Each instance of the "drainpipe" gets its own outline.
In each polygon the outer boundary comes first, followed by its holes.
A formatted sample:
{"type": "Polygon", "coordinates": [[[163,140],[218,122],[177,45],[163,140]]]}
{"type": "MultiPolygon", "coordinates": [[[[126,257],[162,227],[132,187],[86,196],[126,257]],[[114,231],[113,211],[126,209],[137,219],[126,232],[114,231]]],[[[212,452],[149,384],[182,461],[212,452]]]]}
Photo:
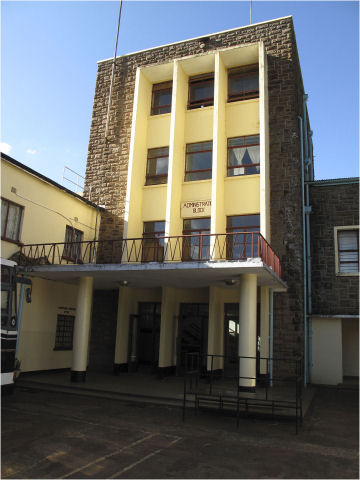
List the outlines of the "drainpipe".
{"type": "Polygon", "coordinates": [[[305,206],[304,171],[304,161],[303,140],[304,142],[303,134],[303,130],[302,117],[298,116],[299,121],[300,133],[301,162],[301,180],[302,202],[302,211],[303,253],[303,291],[304,313],[304,385],[307,386],[307,347],[308,349],[307,340],[307,288],[306,281],[307,277],[306,258],[306,244],[305,221],[305,206]]]}
{"type": "Polygon", "coordinates": [[[269,317],[270,329],[269,350],[270,363],[269,366],[270,386],[272,386],[273,372],[273,289],[269,288],[269,317]]]}
{"type": "Polygon", "coordinates": [[[312,359],[312,335],[311,331],[312,327],[311,322],[312,302],[311,271],[311,261],[310,238],[310,217],[311,211],[309,189],[309,181],[313,180],[314,169],[313,158],[313,154],[312,131],[308,131],[307,114],[307,105],[308,95],[303,95],[303,106],[305,137],[305,161],[307,170],[307,174],[305,180],[305,208],[306,230],[306,255],[307,285],[307,308],[308,330],[308,362],[307,366],[308,372],[308,382],[311,383],[312,359]]]}

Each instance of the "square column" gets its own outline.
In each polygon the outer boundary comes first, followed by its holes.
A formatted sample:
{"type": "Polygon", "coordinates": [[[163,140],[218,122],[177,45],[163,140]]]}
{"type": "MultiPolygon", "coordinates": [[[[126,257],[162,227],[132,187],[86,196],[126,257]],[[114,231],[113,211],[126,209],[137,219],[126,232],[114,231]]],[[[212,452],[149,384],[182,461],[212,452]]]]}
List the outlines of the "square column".
{"type": "Polygon", "coordinates": [[[176,299],[176,289],[169,287],[163,287],[162,292],[161,317],[160,334],[159,359],[159,369],[164,374],[170,374],[175,369],[174,360],[174,350],[175,336],[176,318],[178,306],[176,299]]]}
{"type": "Polygon", "coordinates": [[[82,277],[80,279],[77,300],[76,314],[74,327],[73,344],[73,352],[71,376],[71,382],[84,382],[86,377],[86,372],[88,361],[89,340],[92,304],[93,288],[93,277],[82,277]]]}
{"type": "Polygon", "coordinates": [[[270,367],[270,363],[263,358],[269,358],[270,348],[269,350],[270,342],[270,308],[269,287],[262,286],[260,290],[261,291],[260,302],[260,357],[262,358],[260,361],[260,374],[264,375],[269,373],[270,367]]]}
{"type": "MultiPolygon", "coordinates": [[[[224,326],[223,322],[224,314],[224,306],[221,289],[217,287],[210,287],[209,296],[209,312],[208,335],[208,355],[221,355],[223,351],[224,326]]],[[[219,370],[224,368],[224,363],[222,358],[218,357],[214,357],[211,366],[211,357],[208,357],[207,362],[207,369],[210,370],[212,365],[213,370],[219,370]]]]}
{"type": "Polygon", "coordinates": [[[256,332],[257,308],[257,276],[254,274],[246,274],[241,276],[239,311],[239,357],[253,357],[251,358],[240,358],[239,371],[239,388],[243,390],[251,391],[255,389],[256,383],[256,347],[257,343],[256,332]]]}
{"type": "Polygon", "coordinates": [[[127,371],[128,367],[128,355],[129,321],[131,310],[132,290],[125,286],[119,287],[116,334],[114,364],[114,373],[117,374],[121,371],[127,371]]]}

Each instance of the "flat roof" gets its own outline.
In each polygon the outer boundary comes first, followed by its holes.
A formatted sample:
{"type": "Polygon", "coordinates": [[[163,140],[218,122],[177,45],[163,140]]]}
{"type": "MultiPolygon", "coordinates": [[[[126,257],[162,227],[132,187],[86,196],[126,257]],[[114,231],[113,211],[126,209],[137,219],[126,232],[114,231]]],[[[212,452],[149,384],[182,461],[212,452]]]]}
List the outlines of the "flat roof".
{"type": "MultiPolygon", "coordinates": [[[[156,49],[178,44],[195,40],[200,39],[211,36],[243,29],[255,26],[274,22],[290,18],[292,19],[292,14],[287,16],[281,17],[274,19],[266,21],[251,24],[243,26],[212,33],[206,34],[191,38],[185,39],[179,41],[161,45],[125,54],[117,56],[116,58],[120,58],[140,53],[145,52],[151,51],[156,49]]],[[[98,64],[104,62],[113,61],[113,57],[104,59],[97,62],[98,64]]]]}
{"type": "Polygon", "coordinates": [[[16,160],[5,153],[1,152],[1,158],[11,164],[21,169],[43,181],[50,184],[55,187],[74,197],[92,207],[97,208],[104,212],[104,208],[99,206],[78,194],[70,190],[51,179],[43,175],[29,167],[16,160]]]}

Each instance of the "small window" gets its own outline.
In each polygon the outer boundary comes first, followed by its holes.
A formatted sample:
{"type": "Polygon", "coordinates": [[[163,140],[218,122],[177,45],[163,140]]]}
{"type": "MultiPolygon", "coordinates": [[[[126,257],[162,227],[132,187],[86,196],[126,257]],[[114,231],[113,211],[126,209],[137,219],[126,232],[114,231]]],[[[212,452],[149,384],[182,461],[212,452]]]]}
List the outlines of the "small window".
{"type": "Polygon", "coordinates": [[[183,261],[206,260],[210,258],[210,218],[195,218],[193,219],[185,219],[183,223],[183,261]]]}
{"type": "Polygon", "coordinates": [[[57,317],[56,335],[55,340],[55,345],[54,350],[72,350],[73,346],[73,335],[75,316],[59,314],[57,317]]]}
{"type": "Polygon", "coordinates": [[[189,78],[189,90],[188,109],[200,108],[213,105],[214,99],[214,74],[207,74],[189,78]]]}
{"type": "Polygon", "coordinates": [[[230,102],[248,99],[257,98],[259,95],[259,80],[258,65],[256,64],[254,65],[250,65],[236,68],[228,70],[228,102],[230,102]]]}
{"type": "Polygon", "coordinates": [[[227,239],[226,243],[227,251],[227,258],[235,260],[243,260],[254,257],[258,257],[258,236],[260,229],[260,214],[255,214],[253,215],[249,215],[231,216],[227,217],[227,239]]]}
{"type": "Polygon", "coordinates": [[[165,221],[153,221],[151,222],[144,222],[143,229],[143,241],[142,258],[142,262],[162,262],[164,259],[164,245],[165,225],[165,221]]]}
{"type": "Polygon", "coordinates": [[[65,242],[63,256],[64,259],[75,262],[80,262],[81,258],[81,243],[83,240],[83,232],[74,228],[70,226],[66,226],[65,238],[65,242]]]}
{"type": "Polygon", "coordinates": [[[246,136],[233,138],[229,138],[227,147],[228,153],[227,176],[236,176],[258,174],[260,173],[260,154],[259,135],[254,135],[250,136],[246,136]]]}
{"type": "Polygon", "coordinates": [[[147,158],[146,185],[150,185],[163,184],[167,183],[168,167],[169,147],[163,147],[161,148],[149,149],[147,158]]]}
{"type": "Polygon", "coordinates": [[[185,181],[191,181],[208,179],[212,179],[212,141],[207,141],[209,142],[195,143],[186,145],[186,154],[185,177],[185,181]]]}
{"type": "Polygon", "coordinates": [[[20,229],[21,221],[23,213],[23,207],[12,202],[2,198],[1,201],[1,239],[11,241],[18,242],[20,237],[20,229]]]}
{"type": "Polygon", "coordinates": [[[158,84],[153,85],[152,94],[151,115],[156,115],[163,114],[171,112],[172,92],[172,81],[158,84]]]}
{"type": "Polygon", "coordinates": [[[359,229],[343,229],[345,230],[338,229],[337,232],[338,263],[337,268],[337,273],[344,274],[359,273],[359,229]]]}

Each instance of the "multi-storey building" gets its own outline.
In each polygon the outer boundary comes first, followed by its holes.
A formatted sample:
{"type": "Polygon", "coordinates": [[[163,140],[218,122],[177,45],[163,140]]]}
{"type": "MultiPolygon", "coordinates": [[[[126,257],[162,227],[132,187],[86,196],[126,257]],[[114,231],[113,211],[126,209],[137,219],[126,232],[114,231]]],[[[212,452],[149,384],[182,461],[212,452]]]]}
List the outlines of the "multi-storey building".
{"type": "Polygon", "coordinates": [[[89,146],[84,197],[99,205],[104,205],[99,236],[82,244],[75,240],[76,258],[61,257],[44,265],[35,264],[36,252],[27,246],[21,247],[27,275],[65,282],[78,282],[71,374],[73,380],[85,380],[87,369],[126,371],[146,368],[167,374],[183,372],[186,354],[196,352],[205,358],[203,366],[209,366],[209,355],[217,355],[213,369],[226,369],[236,355],[252,358],[241,362],[240,385],[245,388],[256,387],[256,376],[270,374],[268,362],[257,358],[281,358],[286,361],[275,366],[280,372],[287,369],[286,360],[303,359],[305,383],[311,378],[311,322],[316,296],[323,286],[311,287],[310,217],[314,175],[312,141],[292,19],[286,17],[134,53],[99,62],[89,146]],[[108,99],[113,67],[112,96],[108,99]]]}
{"type": "MultiPolygon", "coordinates": [[[[92,200],[107,207],[101,223],[100,239],[123,238],[122,264],[117,267],[117,276],[111,269],[112,287],[119,286],[119,299],[113,299],[117,322],[114,362],[116,369],[128,369],[131,362],[152,364],[166,371],[180,370],[184,352],[192,350],[213,354],[229,353],[234,337],[240,333],[239,355],[256,356],[257,339],[261,341],[261,354],[292,359],[306,354],[307,325],[304,307],[303,228],[303,181],[313,178],[312,145],[292,18],[284,18],[235,29],[117,57],[109,114],[107,118],[112,59],[99,62],[87,163],[85,196],[91,191],[92,200]]],[[[96,314],[109,302],[109,291],[97,292],[94,304],[93,329],[111,330],[114,318],[101,316],[101,328],[96,314]]],[[[113,337],[108,335],[109,345],[99,336],[97,349],[114,349],[113,337]]],[[[104,261],[114,262],[111,258],[103,252],[104,261]]]]}

